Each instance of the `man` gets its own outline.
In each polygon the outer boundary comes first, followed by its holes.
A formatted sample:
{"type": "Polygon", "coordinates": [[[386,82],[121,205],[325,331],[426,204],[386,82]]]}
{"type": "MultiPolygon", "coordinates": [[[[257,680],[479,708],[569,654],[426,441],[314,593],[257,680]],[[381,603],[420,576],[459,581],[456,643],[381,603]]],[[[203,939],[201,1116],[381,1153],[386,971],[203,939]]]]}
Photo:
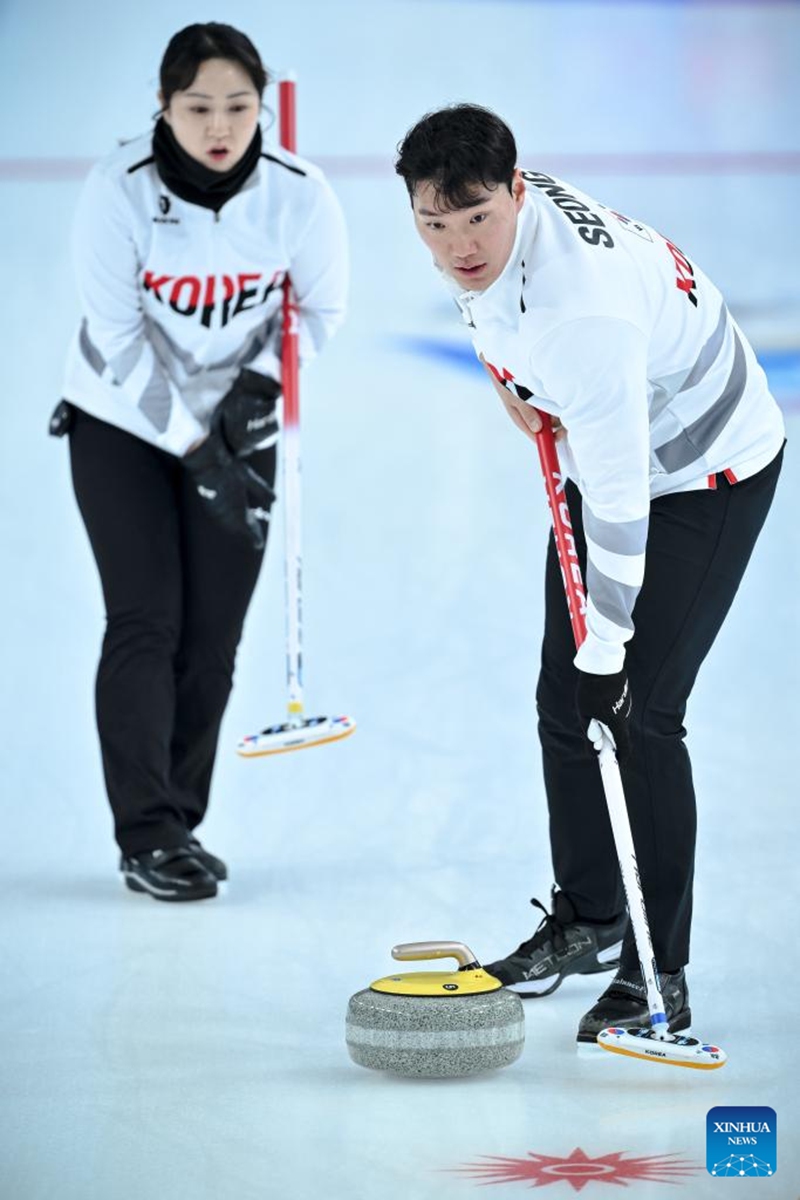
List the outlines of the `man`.
{"type": "Polygon", "coordinates": [[[604,724],[616,742],[667,1015],[673,1033],[687,1029],[691,1021],[684,967],[688,963],[696,820],[695,799],[682,719],[693,683],[729,609],[773,497],[782,459],[783,422],[756,357],[713,284],[673,242],[547,174],[519,170],[513,133],[493,112],[466,103],[428,114],[406,135],[395,168],[407,184],[417,229],[454,296],[475,346],[511,419],[532,439],[541,426],[536,407],[553,417],[578,551],[587,586],[587,638],[576,655],[553,539],[547,557],[545,624],[537,701],[555,880],[551,909],[533,936],[487,969],[522,995],[547,995],[569,974],[618,970],[615,979],[579,1024],[578,1042],[592,1042],[603,1027],[647,1024],[646,995],[627,914],[600,775],[587,735],[592,720],[604,724]]]}

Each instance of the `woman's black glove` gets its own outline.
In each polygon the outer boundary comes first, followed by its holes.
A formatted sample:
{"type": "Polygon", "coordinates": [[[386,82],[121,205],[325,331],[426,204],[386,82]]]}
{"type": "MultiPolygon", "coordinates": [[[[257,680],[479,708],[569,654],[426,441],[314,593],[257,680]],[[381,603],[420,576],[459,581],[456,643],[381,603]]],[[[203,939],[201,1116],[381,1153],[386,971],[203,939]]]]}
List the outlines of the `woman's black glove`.
{"type": "Polygon", "coordinates": [[[275,495],[269,484],[249,465],[232,454],[219,432],[212,430],[208,437],[194,449],[184,456],[183,463],[192,476],[198,494],[210,515],[232,534],[249,538],[256,550],[263,550],[266,540],[264,524],[269,518],[269,510],[275,495]]]}
{"type": "Polygon", "coordinates": [[[600,722],[607,727],[615,743],[617,759],[621,763],[629,759],[631,752],[630,720],[632,705],[630,687],[625,669],[613,675],[600,675],[579,671],[576,695],[576,705],[588,738],[599,750],[601,741],[590,727],[592,721],[600,722]]]}
{"type": "Polygon", "coordinates": [[[218,431],[233,454],[241,456],[249,454],[269,438],[277,436],[278,430],[276,410],[276,401],[281,392],[281,385],[272,377],[244,368],[214,411],[211,423],[212,431],[218,431]]]}

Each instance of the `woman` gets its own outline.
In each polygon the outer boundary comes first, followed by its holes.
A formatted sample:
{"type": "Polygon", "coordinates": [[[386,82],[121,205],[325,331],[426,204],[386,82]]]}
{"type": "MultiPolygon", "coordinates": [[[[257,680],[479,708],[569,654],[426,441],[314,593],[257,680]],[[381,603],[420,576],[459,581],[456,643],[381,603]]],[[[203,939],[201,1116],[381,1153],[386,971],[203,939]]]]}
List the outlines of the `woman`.
{"type": "Polygon", "coordinates": [[[108,619],[96,684],[97,719],[107,788],[126,885],[161,900],[195,900],[215,895],[227,869],[194,835],[206,812],[219,729],[231,686],[236,649],[263,557],[275,471],[280,364],[280,284],[288,270],[300,307],[300,360],[312,358],[342,319],[347,268],[345,230],[338,204],[318,168],[283,150],[264,151],[258,121],[267,76],[256,49],[244,34],[222,23],[193,24],[172,37],[160,68],[160,115],[152,132],[122,147],[97,164],[86,182],[76,218],[74,247],[83,318],[66,363],[65,401],[54,416],[53,433],[69,432],[73,485],[101,578],[108,619]]]}

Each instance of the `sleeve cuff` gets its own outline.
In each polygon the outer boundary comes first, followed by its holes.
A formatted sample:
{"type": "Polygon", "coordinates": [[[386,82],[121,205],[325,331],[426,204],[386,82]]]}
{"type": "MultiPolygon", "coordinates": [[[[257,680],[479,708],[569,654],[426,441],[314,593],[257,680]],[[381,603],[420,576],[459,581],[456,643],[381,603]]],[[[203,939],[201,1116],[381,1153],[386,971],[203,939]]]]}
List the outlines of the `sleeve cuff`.
{"type": "Polygon", "coordinates": [[[578,670],[592,674],[607,675],[616,674],[623,669],[625,662],[625,647],[608,645],[603,643],[589,633],[574,658],[574,664],[578,670]]]}

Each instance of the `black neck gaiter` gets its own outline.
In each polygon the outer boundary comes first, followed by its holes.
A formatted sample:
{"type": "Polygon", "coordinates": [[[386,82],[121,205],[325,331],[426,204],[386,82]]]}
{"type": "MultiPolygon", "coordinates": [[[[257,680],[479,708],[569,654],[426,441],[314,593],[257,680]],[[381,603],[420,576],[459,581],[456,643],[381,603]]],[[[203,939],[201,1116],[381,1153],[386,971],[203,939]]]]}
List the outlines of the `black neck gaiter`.
{"type": "Polygon", "coordinates": [[[180,146],[167,122],[161,116],[155,124],[152,143],[154,160],[159,177],[169,190],[187,202],[208,208],[218,212],[229,199],[239,191],[256,167],[262,148],[261,128],[257,126],[253,139],[239,162],[227,172],[216,172],[194,159],[180,146]]]}

